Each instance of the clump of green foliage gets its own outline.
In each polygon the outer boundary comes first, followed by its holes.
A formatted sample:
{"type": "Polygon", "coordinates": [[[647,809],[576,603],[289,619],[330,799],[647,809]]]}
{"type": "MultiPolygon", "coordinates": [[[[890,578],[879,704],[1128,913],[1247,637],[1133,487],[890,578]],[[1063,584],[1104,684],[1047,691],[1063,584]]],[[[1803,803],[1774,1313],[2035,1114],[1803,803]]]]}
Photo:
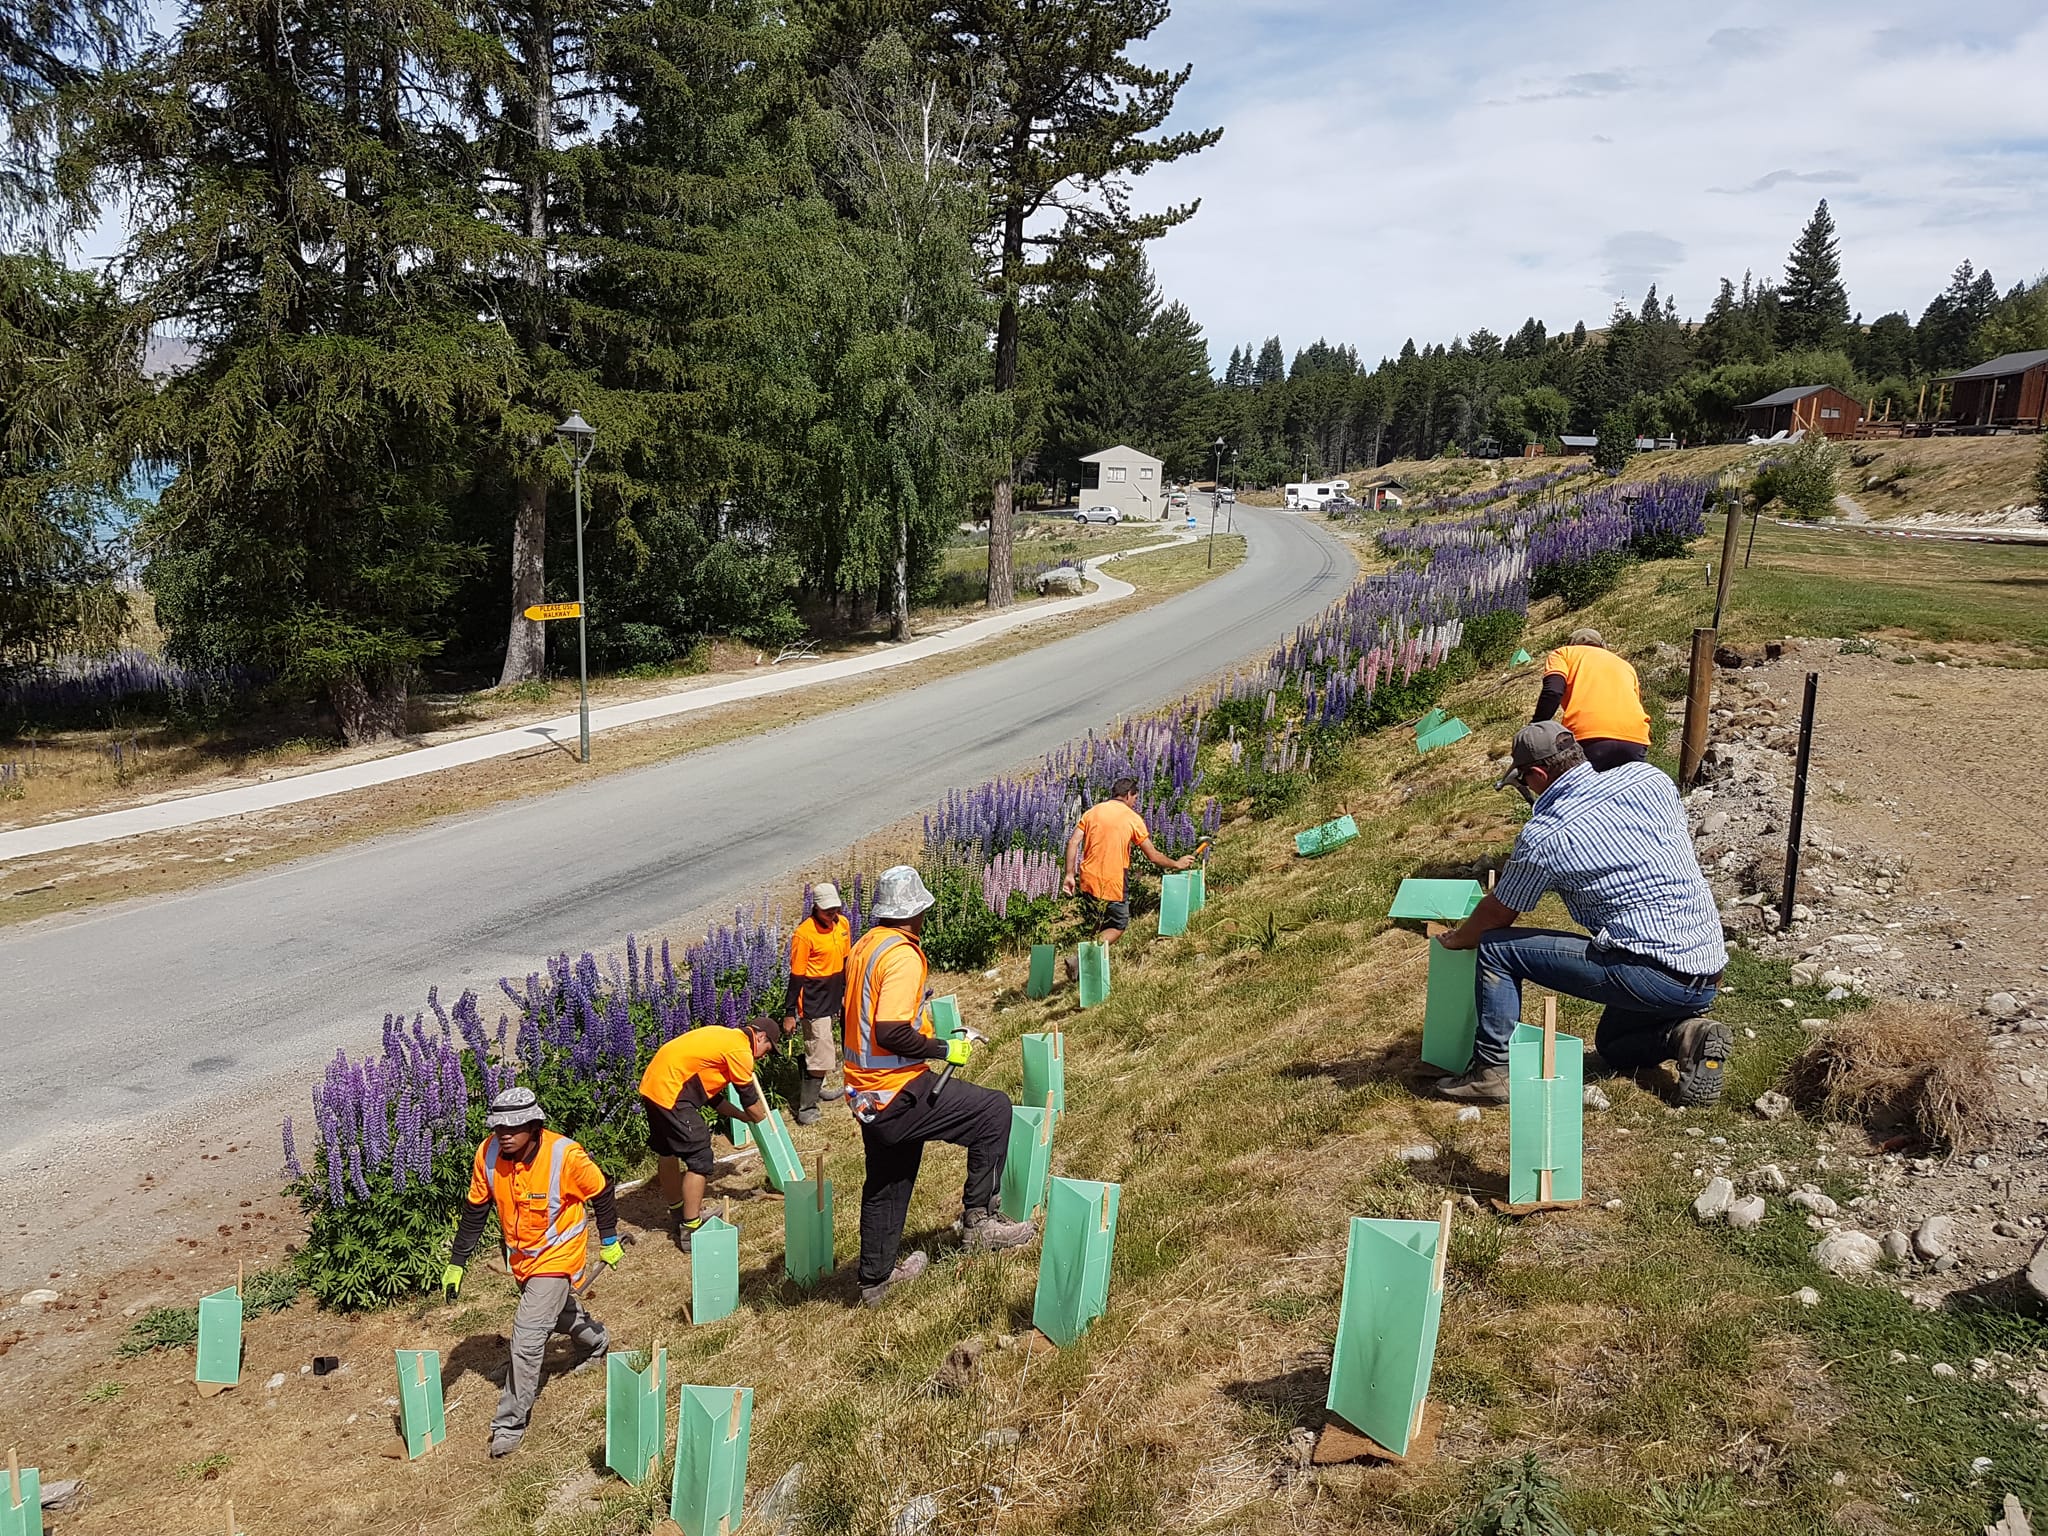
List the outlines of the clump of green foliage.
{"type": "Polygon", "coordinates": [[[1760,507],[1777,502],[1801,519],[1812,520],[1828,515],[1834,508],[1841,451],[1817,433],[1809,433],[1784,453],[1761,467],[1751,485],[1751,496],[1760,507]]]}
{"type": "Polygon", "coordinates": [[[1580,561],[1559,563],[1542,567],[1530,579],[1530,595],[1532,600],[1554,595],[1561,598],[1567,610],[1577,610],[1614,591],[1628,568],[1630,556],[1626,549],[1602,551],[1580,561]]]}

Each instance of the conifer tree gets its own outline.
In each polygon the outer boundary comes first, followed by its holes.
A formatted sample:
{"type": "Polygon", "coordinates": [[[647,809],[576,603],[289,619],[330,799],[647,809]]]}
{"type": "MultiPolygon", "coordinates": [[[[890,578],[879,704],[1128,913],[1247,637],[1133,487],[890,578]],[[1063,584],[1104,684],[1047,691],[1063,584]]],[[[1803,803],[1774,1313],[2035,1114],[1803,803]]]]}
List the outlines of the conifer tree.
{"type": "Polygon", "coordinates": [[[1785,348],[1823,348],[1838,345],[1850,319],[1849,303],[1840,270],[1838,235],[1825,198],[1817,206],[1788,257],[1784,282],[1778,293],[1778,341],[1785,348]]]}
{"type": "MultiPolygon", "coordinates": [[[[1020,305],[1027,291],[1053,277],[1163,234],[1195,213],[1194,203],[1144,215],[1129,208],[1129,180],[1149,168],[1198,151],[1220,138],[1221,129],[1152,136],[1168,118],[1191,69],[1169,72],[1137,64],[1126,50],[1149,37],[1168,15],[1166,0],[957,0],[936,12],[939,28],[951,40],[964,72],[994,96],[996,120],[991,138],[990,173],[998,311],[994,345],[994,384],[998,395],[1012,405],[1018,381],[1020,305]]],[[[1014,450],[994,480],[991,503],[987,602],[993,608],[1010,604],[1014,450]]]]}

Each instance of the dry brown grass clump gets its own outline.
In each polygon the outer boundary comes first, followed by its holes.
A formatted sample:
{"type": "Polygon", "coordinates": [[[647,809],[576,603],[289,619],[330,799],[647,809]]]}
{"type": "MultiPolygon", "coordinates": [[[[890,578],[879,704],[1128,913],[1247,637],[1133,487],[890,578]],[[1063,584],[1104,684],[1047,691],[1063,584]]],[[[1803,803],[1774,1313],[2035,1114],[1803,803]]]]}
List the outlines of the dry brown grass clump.
{"type": "Polygon", "coordinates": [[[1885,1000],[1862,1012],[1844,1015],[1810,1045],[1791,1067],[1791,1086],[1795,1099],[1832,1117],[1860,1121],[1875,1128],[1903,1128],[1950,1149],[1988,1144],[1997,1126],[1993,1096],[1988,1092],[1990,1055],[1981,1026],[1954,1010],[1906,1000],[1885,1000]]]}

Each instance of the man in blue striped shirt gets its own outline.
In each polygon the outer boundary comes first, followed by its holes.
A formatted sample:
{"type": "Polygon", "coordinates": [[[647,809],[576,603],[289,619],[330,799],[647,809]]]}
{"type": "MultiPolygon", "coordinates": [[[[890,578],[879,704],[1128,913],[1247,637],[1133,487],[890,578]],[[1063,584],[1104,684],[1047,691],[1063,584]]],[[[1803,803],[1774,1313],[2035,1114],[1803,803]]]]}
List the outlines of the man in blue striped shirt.
{"type": "Polygon", "coordinates": [[[1704,1015],[1718,994],[1726,954],[1717,907],[1693,851],[1686,819],[1671,780],[1651,763],[1623,763],[1596,774],[1570,732],[1553,720],[1523,726],[1512,743],[1513,766],[1499,784],[1514,784],[1534,806],[1497,883],[1472,914],[1438,940],[1449,949],[1477,949],[1478,1025],[1474,1058],[1465,1074],[1438,1084],[1443,1096],[1467,1102],[1506,1102],[1508,1042],[1521,1013],[1522,981],[1605,1005],[1594,1043],[1608,1069],[1625,1072],[1676,1061],[1680,1104],[1699,1107],[1717,1102],[1733,1032],[1704,1015]],[[1518,918],[1554,890],[1584,934],[1514,928],[1518,918]]]}

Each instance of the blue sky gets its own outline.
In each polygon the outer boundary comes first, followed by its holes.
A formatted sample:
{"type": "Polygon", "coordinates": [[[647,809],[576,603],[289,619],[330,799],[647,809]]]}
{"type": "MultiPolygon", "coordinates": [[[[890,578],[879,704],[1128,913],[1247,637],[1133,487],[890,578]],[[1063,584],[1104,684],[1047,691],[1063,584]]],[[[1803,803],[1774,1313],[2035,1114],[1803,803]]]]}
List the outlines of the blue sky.
{"type": "Polygon", "coordinates": [[[1603,322],[1618,296],[1634,305],[1652,280],[1692,318],[1704,313],[1722,275],[1776,275],[1815,201],[1828,197],[1842,235],[1844,279],[1865,318],[1901,307],[1914,316],[1965,257],[2006,286],[2048,272],[2048,7],[1991,0],[1964,9],[1876,0],[1850,8],[1770,5],[1361,3],[1356,0],[1176,0],[1172,17],[1137,53],[1150,64],[1195,66],[1172,127],[1224,126],[1224,141],[1196,158],[1151,171],[1137,185],[1142,207],[1202,198],[1199,214],[1152,248],[1160,283],[1204,325],[1219,370],[1233,345],[1278,333],[1290,353],[1320,336],[1356,345],[1370,362],[1409,338],[1442,341],[1484,325],[1503,333],[1533,314],[1554,329],[1603,322]]]}

